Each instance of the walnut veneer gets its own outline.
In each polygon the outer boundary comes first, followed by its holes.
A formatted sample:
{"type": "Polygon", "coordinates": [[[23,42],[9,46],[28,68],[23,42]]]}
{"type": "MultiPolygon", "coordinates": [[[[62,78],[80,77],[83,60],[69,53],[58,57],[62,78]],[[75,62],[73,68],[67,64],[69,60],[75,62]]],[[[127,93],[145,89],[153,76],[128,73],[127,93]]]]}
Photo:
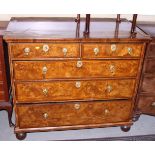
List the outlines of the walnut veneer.
{"type": "Polygon", "coordinates": [[[130,32],[131,26],[130,22],[124,21],[116,23],[112,20],[106,20],[92,21],[89,34],[83,37],[84,24],[83,20],[81,20],[79,29],[73,19],[66,20],[62,18],[58,19],[44,18],[45,19],[35,18],[13,18],[10,23],[6,32],[5,39],[8,43],[9,48],[10,64],[13,92],[13,101],[15,106],[16,118],[16,124],[15,131],[17,138],[21,139],[25,138],[27,132],[74,129],[101,127],[114,126],[121,126],[122,130],[128,131],[133,122],[132,119],[134,116],[135,101],[146,46],[150,39],[141,30],[137,28],[137,33],[134,38],[130,32]],[[35,25],[41,25],[38,27],[35,25]]]}

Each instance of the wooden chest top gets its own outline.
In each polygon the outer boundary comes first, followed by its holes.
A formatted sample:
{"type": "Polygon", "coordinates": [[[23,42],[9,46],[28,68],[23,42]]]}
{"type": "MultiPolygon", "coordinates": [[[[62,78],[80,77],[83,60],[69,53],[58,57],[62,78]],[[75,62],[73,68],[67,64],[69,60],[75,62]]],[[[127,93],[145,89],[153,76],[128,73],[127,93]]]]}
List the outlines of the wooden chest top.
{"type": "Polygon", "coordinates": [[[76,19],[72,18],[12,18],[12,19],[9,24],[5,35],[5,39],[9,42],[19,42],[19,40],[23,42],[40,42],[47,41],[45,42],[52,41],[66,41],[64,40],[71,41],[82,41],[86,42],[91,41],[106,41],[104,42],[118,41],[123,39],[123,41],[129,41],[133,42],[139,40],[148,40],[149,36],[147,35],[142,31],[138,28],[136,28],[137,35],[133,38],[130,33],[131,27],[131,23],[126,21],[123,21],[116,26],[116,24],[115,20],[110,20],[102,19],[104,20],[91,19],[90,28],[90,32],[89,36],[85,37],[84,38],[83,33],[85,26],[85,21],[81,20],[79,29],[77,29],[77,24],[74,20],[76,19]]]}

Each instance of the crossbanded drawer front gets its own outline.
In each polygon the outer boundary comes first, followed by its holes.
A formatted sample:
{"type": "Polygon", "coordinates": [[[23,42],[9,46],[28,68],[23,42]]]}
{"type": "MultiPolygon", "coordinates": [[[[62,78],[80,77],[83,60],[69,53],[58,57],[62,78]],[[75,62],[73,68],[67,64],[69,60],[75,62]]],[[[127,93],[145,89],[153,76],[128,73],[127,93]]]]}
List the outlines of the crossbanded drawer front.
{"type": "Polygon", "coordinates": [[[111,123],[126,122],[130,120],[131,113],[132,107],[131,101],[127,101],[95,102],[71,103],[61,104],[63,103],[57,104],[47,104],[37,105],[39,104],[31,105],[21,105],[16,107],[16,111],[18,116],[18,124],[19,128],[30,128],[49,127],[64,126],[81,125],[111,123]]]}
{"type": "Polygon", "coordinates": [[[155,96],[150,96],[140,95],[139,98],[138,107],[142,113],[153,115],[155,115],[155,96]]]}
{"type": "Polygon", "coordinates": [[[73,58],[79,57],[80,53],[80,44],[74,43],[75,44],[67,43],[69,44],[49,43],[18,43],[20,44],[16,43],[18,44],[11,44],[11,50],[13,59],[14,58],[70,58],[68,57],[73,58]]]}
{"type": "Polygon", "coordinates": [[[144,45],[142,44],[83,44],[82,47],[82,57],[85,58],[96,58],[113,57],[140,57],[142,52],[143,52],[144,45]]]}
{"type": "Polygon", "coordinates": [[[142,86],[141,91],[147,93],[155,94],[155,77],[150,77],[144,76],[142,83],[142,86]]]}
{"type": "Polygon", "coordinates": [[[21,103],[24,102],[28,103],[36,102],[40,102],[47,101],[45,102],[54,101],[65,101],[70,100],[68,101],[77,100],[97,100],[108,99],[127,98],[131,98],[133,94],[135,85],[135,80],[131,79],[131,80],[124,79],[126,80],[108,80],[78,81],[65,81],[45,82],[18,82],[15,84],[16,90],[16,98],[17,102],[21,103]]]}
{"type": "Polygon", "coordinates": [[[14,67],[14,76],[16,80],[35,80],[50,79],[55,78],[53,79],[64,78],[81,78],[110,77],[133,77],[137,76],[137,74],[139,66],[139,61],[137,60],[104,60],[106,61],[98,60],[92,60],[94,61],[88,60],[84,60],[82,61],[15,61],[13,65],[14,67]]]}

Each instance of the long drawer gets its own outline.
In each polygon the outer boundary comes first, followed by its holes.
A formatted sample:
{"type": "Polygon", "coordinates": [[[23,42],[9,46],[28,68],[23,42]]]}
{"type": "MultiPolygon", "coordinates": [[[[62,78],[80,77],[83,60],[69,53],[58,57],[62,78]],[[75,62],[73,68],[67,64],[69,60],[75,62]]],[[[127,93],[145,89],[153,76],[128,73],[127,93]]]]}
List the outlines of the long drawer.
{"type": "Polygon", "coordinates": [[[92,43],[94,44],[83,44],[82,47],[82,57],[85,58],[94,58],[111,57],[140,57],[144,47],[143,44],[120,44],[122,43],[116,44],[118,43],[114,44],[96,44],[92,43]]]}
{"type": "Polygon", "coordinates": [[[15,44],[11,44],[10,46],[11,48],[12,58],[76,58],[80,56],[80,45],[77,43],[70,43],[66,44],[60,43],[49,43],[51,44],[43,43],[17,43],[15,44]]]}
{"type": "Polygon", "coordinates": [[[16,98],[17,102],[24,102],[28,103],[36,102],[40,102],[47,101],[45,102],[56,101],[64,101],[71,100],[69,101],[76,100],[97,100],[108,99],[127,98],[131,98],[134,92],[135,82],[135,80],[131,79],[127,80],[127,79],[123,80],[96,80],[90,81],[92,80],[84,81],[63,81],[43,82],[18,82],[15,84],[16,90],[16,98]]]}
{"type": "Polygon", "coordinates": [[[100,60],[96,60],[90,61],[92,60],[75,61],[71,61],[67,60],[69,61],[16,61],[13,63],[14,69],[14,78],[17,80],[34,80],[49,79],[56,78],[54,79],[63,78],[92,78],[101,77],[126,77],[124,76],[131,77],[135,77],[137,74],[139,65],[139,61],[137,60],[103,60],[105,61],[100,60]]]}
{"type": "Polygon", "coordinates": [[[139,98],[138,106],[141,112],[147,114],[155,115],[155,96],[150,96],[140,95],[139,98]]]}
{"type": "Polygon", "coordinates": [[[109,123],[128,122],[131,118],[132,105],[131,101],[125,101],[94,102],[85,102],[81,103],[79,102],[75,103],[57,104],[45,104],[37,105],[39,104],[31,105],[20,105],[16,107],[16,110],[18,118],[18,124],[19,128],[31,128],[48,127],[78,125],[85,125],[109,123]]]}

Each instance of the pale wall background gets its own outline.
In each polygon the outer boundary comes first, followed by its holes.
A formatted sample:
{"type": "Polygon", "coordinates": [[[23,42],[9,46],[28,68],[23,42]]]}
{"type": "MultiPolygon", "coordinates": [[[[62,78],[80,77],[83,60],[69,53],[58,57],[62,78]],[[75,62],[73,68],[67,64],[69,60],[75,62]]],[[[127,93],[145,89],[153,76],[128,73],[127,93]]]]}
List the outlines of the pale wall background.
{"type": "MultiPolygon", "coordinates": [[[[11,17],[76,17],[76,14],[0,14],[0,21],[3,21],[10,20],[11,17]]],[[[155,22],[155,15],[138,15],[138,19],[136,20],[141,21],[151,21],[155,22]]],[[[95,17],[105,18],[107,17],[114,18],[117,16],[113,14],[93,14],[90,16],[95,17]]],[[[122,14],[121,17],[123,18],[132,19],[132,15],[126,14],[122,14]]],[[[83,13],[81,16],[85,16],[83,13]]]]}

